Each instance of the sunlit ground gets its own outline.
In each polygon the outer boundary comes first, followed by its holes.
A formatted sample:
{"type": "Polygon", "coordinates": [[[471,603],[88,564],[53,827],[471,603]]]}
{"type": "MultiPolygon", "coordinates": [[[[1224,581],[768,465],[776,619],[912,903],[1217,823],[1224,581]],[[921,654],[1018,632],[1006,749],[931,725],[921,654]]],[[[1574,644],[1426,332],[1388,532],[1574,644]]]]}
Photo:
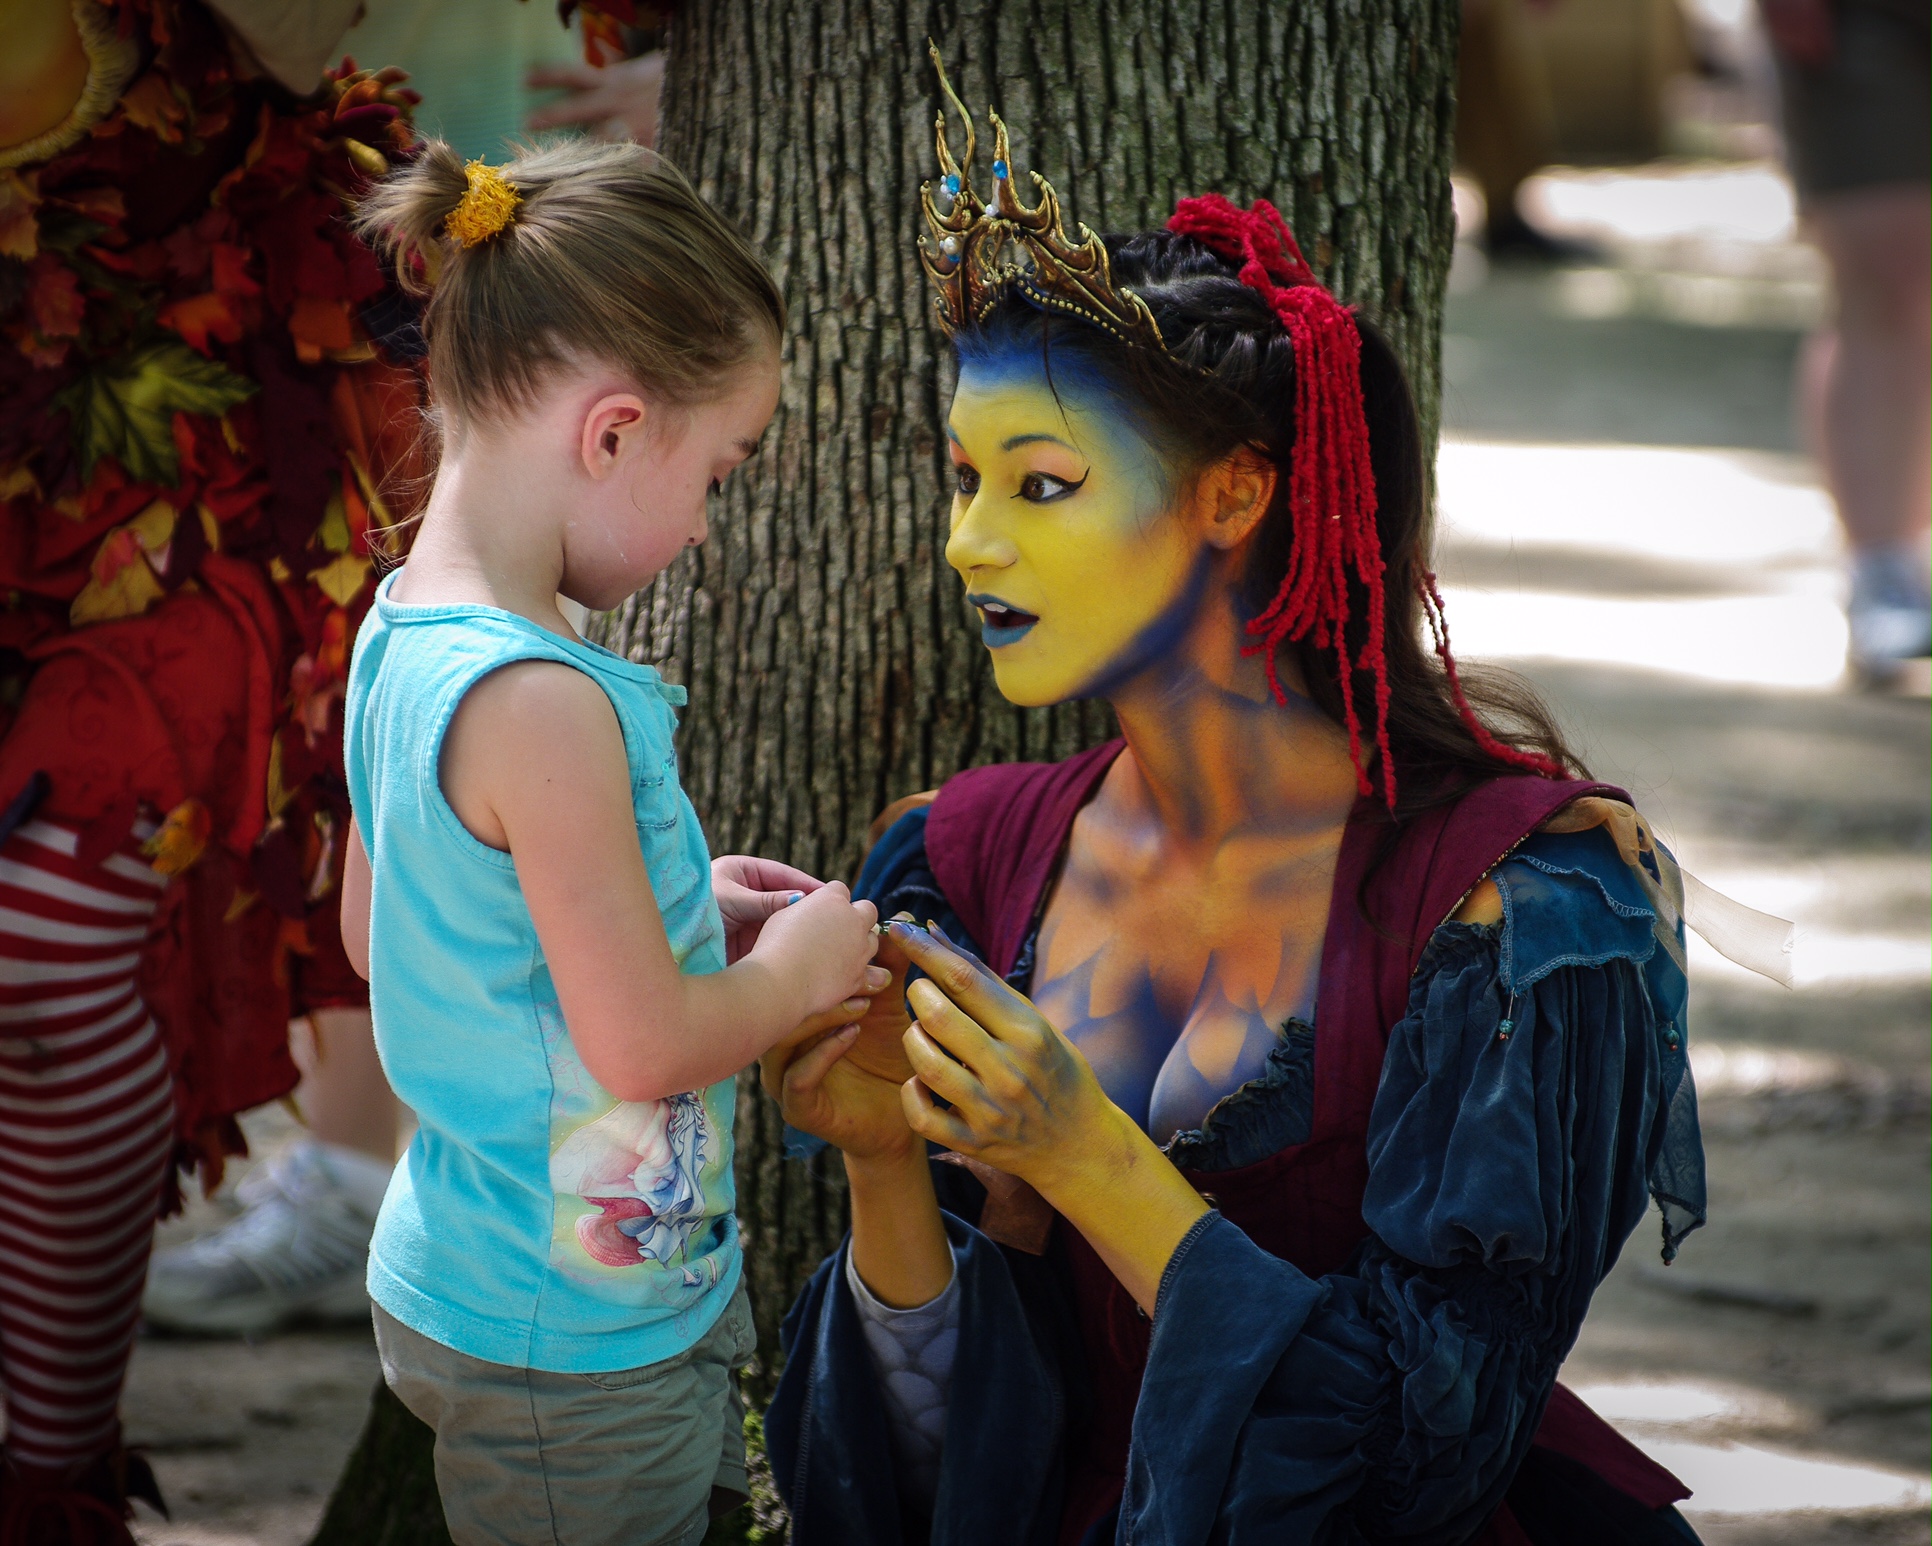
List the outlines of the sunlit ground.
{"type": "MultiPolygon", "coordinates": [[[[1832,508],[1807,458],[1714,448],[1607,443],[1485,443],[1449,438],[1438,464],[1442,559],[1457,644],[1470,656],[1600,662],[1718,682],[1815,690],[1838,687],[1846,668],[1841,542],[1832,508]],[[1567,559],[1571,572],[1562,590],[1537,585],[1537,573],[1567,559]]],[[[1553,271],[1536,300],[1562,314],[1591,319],[1643,315],[1719,327],[1810,324],[1823,310],[1823,288],[1816,254],[1797,241],[1796,205],[1788,182],[1773,165],[1693,165],[1635,170],[1560,171],[1534,178],[1521,197],[1526,210],[1551,232],[1594,244],[1605,263],[1553,271]],[[1767,284],[1789,302],[1766,307],[1767,284]]],[[[1482,283],[1487,265],[1468,247],[1459,249],[1463,286],[1482,283]]],[[[1466,229],[1476,218],[1470,189],[1458,186],[1459,221],[1466,229]]]]}
{"type": "MultiPolygon", "coordinates": [[[[1549,230],[1596,243],[1600,259],[1558,271],[1490,270],[1474,247],[1459,248],[1445,357],[1450,427],[1438,457],[1438,560],[1457,657],[1584,673],[1628,699],[1709,703],[1711,737],[1702,742],[1635,722],[1658,778],[1632,787],[1704,882],[1749,905],[1797,921],[1792,993],[1749,974],[1694,936],[1688,942],[1694,995],[1729,994],[1725,1039],[1691,1040],[1698,1096],[1721,1125],[1754,1110],[1867,1124],[1924,1081],[1922,1057],[1907,1074],[1868,1059],[1840,1027],[1884,1004],[1910,1004],[1932,978],[1922,843],[1746,840],[1707,814],[1672,832],[1672,799],[1694,807],[1752,734],[1761,734],[1766,770],[1799,756],[1796,728],[1856,687],[1848,680],[1841,540],[1831,504],[1789,424],[1787,379],[1798,332],[1825,314],[1820,264],[1797,240],[1795,204],[1785,178],[1770,163],[1548,173],[1526,190],[1526,210],[1549,230]],[[1817,1029],[1797,1046],[1781,1030],[1795,1012],[1817,1029]],[[1574,355],[1548,352],[1554,328],[1567,328],[1574,355]],[[1658,383],[1654,402],[1632,397],[1638,381],[1658,383]]],[[[1757,1254],[1759,1237],[1814,1242],[1831,1236],[1806,1188],[1839,1189],[1843,1234],[1923,1231],[1923,1200],[1853,1193],[1836,1170],[1805,1176],[1823,1153],[1775,1124],[1763,1129],[1777,1153],[1729,1138],[1713,1181],[1713,1240],[1694,1239],[1667,1275],[1650,1250],[1619,1267],[1622,1298],[1589,1356],[1583,1398],[1695,1490],[1684,1512],[1720,1541],[1844,1539],[1932,1504],[1932,1484],[1909,1450],[1885,1450],[1890,1463],[1856,1458],[1857,1435],[1824,1419],[1810,1388],[1782,1383],[1789,1353],[1836,1328],[1842,1313],[1815,1277],[1757,1254]],[[1687,1316],[1687,1299],[1661,1297],[1660,1273],[1678,1287],[1744,1285],[1721,1360],[1685,1369],[1697,1346],[1645,1331],[1646,1318],[1687,1316]],[[1749,1249],[1742,1255],[1713,1248],[1721,1225],[1749,1249]],[[1737,1380],[1706,1378],[1734,1361],[1737,1380]]],[[[1888,1392],[1875,1410],[1906,1411],[1924,1385],[1923,1359],[1863,1361],[1846,1382],[1888,1392]]],[[[1898,1310],[1923,1323],[1922,1283],[1898,1310]]],[[[1880,1288],[1862,1256],[1858,1292],[1880,1288]]],[[[1459,215],[1472,224],[1469,190],[1459,189],[1459,215]]]]}
{"type": "MultiPolygon", "coordinates": [[[[1555,297],[1570,315],[1598,319],[1648,315],[1703,328],[1766,325],[1809,327],[1823,316],[1826,304],[1822,265],[1814,251],[1798,242],[1798,211],[1790,184],[1775,163],[1661,165],[1646,169],[1560,170],[1533,177],[1520,196],[1520,208],[1543,229],[1595,245],[1602,260],[1570,266],[1552,277],[1555,297]]],[[[1455,284],[1479,284],[1488,267],[1479,251],[1459,249],[1455,284]]],[[[1459,218],[1467,229],[1480,206],[1480,194],[1458,187],[1459,218]]]]}
{"type": "Polygon", "coordinates": [[[1798,1512],[1855,1512],[1922,1508],[1932,1501],[1932,1484],[1922,1477],[1851,1462],[1830,1460],[1727,1439],[1723,1429],[1741,1419],[1777,1421],[1776,1398],[1742,1388],[1725,1389],[1696,1382],[1645,1383],[1585,1385],[1577,1394],[1694,1489],[1692,1498],[1679,1506],[1686,1515],[1762,1515],[1798,1512]]]}
{"type": "Polygon", "coordinates": [[[1830,503],[1794,459],[1755,453],[1619,445],[1555,446],[1450,441],[1438,457],[1439,535],[1452,635],[1459,652],[1474,658],[1537,658],[1605,663],[1722,682],[1814,690],[1836,688],[1845,674],[1847,632],[1841,607],[1840,542],[1830,503]],[[1500,584],[1514,572],[1527,581],[1559,564],[1572,571],[1563,590],[1500,584]],[[1486,584],[1457,583],[1480,566],[1486,584]]]}

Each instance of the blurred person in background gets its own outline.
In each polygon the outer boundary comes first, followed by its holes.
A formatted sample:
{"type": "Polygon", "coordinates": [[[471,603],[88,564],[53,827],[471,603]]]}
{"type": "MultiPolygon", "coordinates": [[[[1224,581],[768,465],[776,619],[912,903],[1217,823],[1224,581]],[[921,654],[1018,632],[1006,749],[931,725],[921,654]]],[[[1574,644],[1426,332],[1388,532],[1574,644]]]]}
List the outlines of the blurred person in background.
{"type": "MultiPolygon", "coordinates": [[[[239,1213],[219,1230],[154,1256],[143,1303],[146,1319],[160,1327],[204,1333],[261,1335],[296,1320],[365,1321],[369,1313],[364,1281],[369,1242],[398,1148],[403,1116],[377,1058],[365,994],[356,1003],[331,1006],[309,1017],[298,1042],[304,1074],[297,1100],[307,1131],[248,1175],[235,1190],[239,1213]]],[[[417,129],[448,139],[466,158],[502,160],[512,142],[531,133],[565,129],[650,144],[654,138],[663,55],[655,52],[598,66],[587,64],[581,26],[560,27],[554,7],[508,0],[370,0],[361,20],[336,44],[336,53],[402,65],[422,100],[414,110],[417,129]]]]}
{"type": "Polygon", "coordinates": [[[1530,29],[1529,9],[1553,4],[1556,0],[1463,0],[1457,86],[1456,160],[1480,186],[1485,208],[1483,247],[1491,257],[1559,261],[1578,255],[1575,246],[1537,230],[1517,209],[1517,195],[1525,180],[1556,158],[1556,124],[1548,72],[1530,29]]]}
{"type": "Polygon", "coordinates": [[[1805,430],[1819,458],[1851,547],[1849,621],[1852,664],[1867,680],[1882,684],[1932,647],[1932,601],[1928,597],[1927,529],[1932,497],[1932,384],[1932,169],[1928,149],[1928,7],[1925,0],[1762,0],[1761,7],[1778,66],[1787,155],[1805,229],[1830,266],[1835,316],[1811,338],[1800,364],[1798,394],[1805,430]]]}
{"type": "Polygon", "coordinates": [[[1518,197],[1527,179],[1550,164],[1627,165],[1652,159],[1665,152],[1669,84],[1693,66],[1689,30],[1678,0],[1463,0],[1457,87],[1456,159],[1481,189],[1486,206],[1482,245],[1492,259],[1600,263],[1607,255],[1592,243],[1553,236],[1539,228],[1518,197]]]}
{"type": "Polygon", "coordinates": [[[521,0],[368,0],[364,15],[343,38],[340,49],[356,58],[396,63],[409,72],[411,85],[422,97],[415,122],[419,132],[447,140],[465,157],[501,161],[516,140],[547,131],[572,130],[607,139],[628,138],[646,146],[654,143],[663,54],[655,50],[597,66],[587,62],[580,25],[560,27],[553,6],[521,0]]]}

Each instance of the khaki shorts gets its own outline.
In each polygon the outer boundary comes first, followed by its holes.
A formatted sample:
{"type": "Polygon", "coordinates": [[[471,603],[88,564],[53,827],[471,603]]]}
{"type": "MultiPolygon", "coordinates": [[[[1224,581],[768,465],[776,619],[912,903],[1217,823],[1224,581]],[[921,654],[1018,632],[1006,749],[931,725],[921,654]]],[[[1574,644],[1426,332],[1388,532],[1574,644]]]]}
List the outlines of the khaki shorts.
{"type": "Polygon", "coordinates": [[[1830,60],[1813,70],[1778,57],[1787,154],[1795,183],[1803,196],[1814,197],[1884,185],[1925,183],[1932,174],[1932,151],[1927,132],[1929,105],[1927,15],[1924,0],[1839,0],[1832,8],[1834,45],[1830,60]]]}
{"type": "Polygon", "coordinates": [[[398,1398],[435,1432],[435,1474],[452,1540],[459,1546],[698,1546],[712,1517],[737,1507],[748,1496],[743,1431],[744,1409],[735,1374],[756,1349],[748,1297],[741,1285],[724,1314],[698,1343],[681,1355],[641,1368],[600,1374],[567,1374],[509,1367],[468,1357],[420,1335],[375,1306],[375,1331],[385,1379],[398,1398]]]}

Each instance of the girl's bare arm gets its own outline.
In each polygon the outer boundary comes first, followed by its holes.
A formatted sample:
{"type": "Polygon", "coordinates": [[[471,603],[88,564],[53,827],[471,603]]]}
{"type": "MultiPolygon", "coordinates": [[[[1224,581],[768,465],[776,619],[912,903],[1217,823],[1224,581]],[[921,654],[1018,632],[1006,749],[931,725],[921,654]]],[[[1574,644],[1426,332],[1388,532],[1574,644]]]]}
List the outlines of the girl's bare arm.
{"type": "Polygon", "coordinates": [[[478,841],[511,854],[577,1052],[594,1078],[622,1100],[647,1100],[710,1084],[752,1063],[802,1020],[860,991],[875,942],[870,904],[852,904],[843,885],[826,886],[768,920],[747,957],[716,974],[686,976],[674,958],[637,840],[627,757],[616,715],[601,689],[580,670],[534,660],[498,670],[469,691],[451,723],[441,757],[441,787],[458,817],[478,841]]]}
{"type": "Polygon", "coordinates": [[[353,969],[366,981],[369,976],[369,944],[371,876],[369,860],[356,820],[352,817],[349,827],[340,900],[340,932],[345,953],[353,969]]]}

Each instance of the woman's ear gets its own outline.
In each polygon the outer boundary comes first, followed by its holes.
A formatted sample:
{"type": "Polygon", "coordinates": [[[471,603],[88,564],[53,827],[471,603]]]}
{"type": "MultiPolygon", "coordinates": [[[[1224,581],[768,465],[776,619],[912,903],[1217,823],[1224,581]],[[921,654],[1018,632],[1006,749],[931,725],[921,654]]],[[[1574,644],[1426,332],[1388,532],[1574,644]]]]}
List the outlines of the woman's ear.
{"type": "Polygon", "coordinates": [[[1195,509],[1210,545],[1227,551],[1239,546],[1256,530],[1273,501],[1278,475],[1273,462],[1251,450],[1241,449],[1207,468],[1200,476],[1196,491],[1195,509]]]}
{"type": "Polygon", "coordinates": [[[589,409],[582,423],[580,452],[586,472],[595,480],[606,478],[641,448],[649,427],[649,409],[641,398],[631,393],[616,393],[600,398],[589,409]]]}

